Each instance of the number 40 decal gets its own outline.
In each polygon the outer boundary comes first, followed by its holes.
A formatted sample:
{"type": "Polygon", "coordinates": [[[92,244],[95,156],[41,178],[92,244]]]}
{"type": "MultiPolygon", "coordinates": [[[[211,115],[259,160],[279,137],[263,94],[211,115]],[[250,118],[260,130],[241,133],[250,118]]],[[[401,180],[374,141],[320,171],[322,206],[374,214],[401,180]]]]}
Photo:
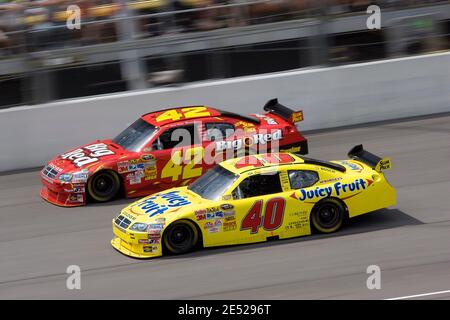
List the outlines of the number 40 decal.
{"type": "Polygon", "coordinates": [[[265,209],[264,217],[262,217],[262,206],[263,200],[259,200],[254,203],[252,207],[242,221],[241,230],[245,230],[250,229],[252,234],[257,233],[260,227],[263,226],[264,230],[269,231],[275,230],[281,226],[283,219],[284,212],[285,206],[285,199],[281,198],[273,198],[268,200],[265,209]]]}

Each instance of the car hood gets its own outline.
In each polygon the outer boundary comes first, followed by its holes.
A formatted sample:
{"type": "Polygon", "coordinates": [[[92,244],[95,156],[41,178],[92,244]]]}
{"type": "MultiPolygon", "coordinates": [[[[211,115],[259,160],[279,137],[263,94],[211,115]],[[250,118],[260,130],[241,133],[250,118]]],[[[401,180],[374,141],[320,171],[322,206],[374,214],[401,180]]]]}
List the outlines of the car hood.
{"type": "Polygon", "coordinates": [[[90,168],[109,161],[114,161],[118,158],[124,155],[127,151],[115,144],[110,140],[96,140],[96,141],[89,143],[59,155],[48,163],[60,173],[69,173],[79,171],[90,168]]]}
{"type": "Polygon", "coordinates": [[[198,209],[200,204],[207,205],[213,202],[213,201],[201,198],[201,197],[187,189],[187,187],[180,187],[178,188],[174,188],[155,194],[149,196],[139,200],[126,207],[122,212],[135,217],[134,222],[139,222],[148,223],[155,219],[162,218],[170,219],[171,217],[198,209]]]}

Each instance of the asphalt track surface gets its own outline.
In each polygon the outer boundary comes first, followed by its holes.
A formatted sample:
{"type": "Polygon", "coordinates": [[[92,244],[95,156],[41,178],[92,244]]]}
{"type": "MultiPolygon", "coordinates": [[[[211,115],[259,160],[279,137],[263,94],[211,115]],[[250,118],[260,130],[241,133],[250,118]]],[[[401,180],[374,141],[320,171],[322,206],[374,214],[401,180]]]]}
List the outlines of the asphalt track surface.
{"type": "Polygon", "coordinates": [[[110,221],[129,200],[120,200],[107,204],[99,204],[76,208],[59,208],[39,199],[39,182],[38,171],[32,171],[0,175],[0,299],[383,299],[433,293],[407,299],[450,299],[450,182],[450,114],[432,117],[320,132],[310,133],[310,156],[322,159],[344,159],[348,150],[360,142],[371,152],[393,158],[393,169],[387,173],[388,179],[397,190],[398,202],[396,207],[375,212],[355,219],[339,232],[331,235],[317,235],[260,244],[208,249],[181,256],[172,256],[146,260],[131,259],[115,251],[108,243],[112,237],[110,221]],[[81,290],[66,290],[66,268],[70,265],[79,265],[81,269],[81,290]],[[368,290],[366,268],[371,265],[378,265],[381,269],[381,290],[368,290]]]}

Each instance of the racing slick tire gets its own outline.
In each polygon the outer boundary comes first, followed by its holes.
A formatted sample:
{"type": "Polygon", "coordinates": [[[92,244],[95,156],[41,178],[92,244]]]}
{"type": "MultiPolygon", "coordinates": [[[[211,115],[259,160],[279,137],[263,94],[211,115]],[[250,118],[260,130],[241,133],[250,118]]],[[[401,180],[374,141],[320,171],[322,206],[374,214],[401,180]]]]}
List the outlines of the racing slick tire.
{"type": "Polygon", "coordinates": [[[317,231],[321,233],[331,233],[336,231],[341,228],[346,216],[346,209],[344,205],[339,201],[335,199],[325,199],[316,204],[312,211],[311,216],[311,223],[313,228],[317,231]]]}
{"type": "Polygon", "coordinates": [[[105,170],[97,173],[89,179],[87,186],[88,193],[91,198],[98,202],[106,202],[112,200],[116,196],[120,189],[121,183],[120,179],[117,173],[113,171],[109,170],[105,170]]]}
{"type": "Polygon", "coordinates": [[[193,250],[196,246],[198,242],[199,238],[199,233],[194,223],[188,220],[180,220],[173,223],[164,231],[163,236],[163,242],[164,248],[168,250],[171,254],[181,254],[189,252],[193,250]]]}

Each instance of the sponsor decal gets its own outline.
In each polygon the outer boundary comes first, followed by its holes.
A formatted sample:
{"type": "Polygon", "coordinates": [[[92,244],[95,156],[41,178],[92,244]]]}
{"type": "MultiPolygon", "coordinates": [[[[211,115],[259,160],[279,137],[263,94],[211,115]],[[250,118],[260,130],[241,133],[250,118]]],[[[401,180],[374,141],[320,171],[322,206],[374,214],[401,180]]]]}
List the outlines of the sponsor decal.
{"type": "Polygon", "coordinates": [[[285,172],[281,172],[280,174],[280,178],[283,191],[287,191],[290,190],[290,181],[287,173],[285,172]]]}
{"type": "Polygon", "coordinates": [[[279,123],[276,120],[268,116],[259,114],[255,114],[256,117],[264,120],[270,125],[276,125],[279,123]]]}
{"type": "Polygon", "coordinates": [[[216,142],[216,151],[218,152],[231,149],[237,150],[241,149],[246,146],[259,145],[264,145],[270,142],[282,139],[282,131],[277,129],[274,133],[259,134],[255,134],[251,136],[244,137],[239,139],[227,141],[220,141],[216,142]]]}
{"type": "Polygon", "coordinates": [[[289,222],[287,226],[286,227],[287,230],[298,229],[299,229],[305,226],[305,225],[304,221],[292,221],[294,222],[289,222]]]}
{"type": "Polygon", "coordinates": [[[229,204],[223,204],[220,206],[220,210],[221,209],[225,211],[231,210],[235,207],[233,205],[229,204]]]}
{"type": "Polygon", "coordinates": [[[81,170],[83,171],[73,173],[72,179],[72,183],[86,183],[88,179],[88,171],[86,170],[81,170]]]}
{"type": "Polygon", "coordinates": [[[207,220],[216,219],[220,219],[224,217],[224,213],[221,211],[216,211],[218,212],[214,212],[206,213],[206,218],[207,220]]]}
{"type": "Polygon", "coordinates": [[[194,213],[196,214],[200,214],[213,213],[219,211],[220,211],[220,207],[214,207],[210,208],[195,210],[194,213]]]}
{"type": "Polygon", "coordinates": [[[148,162],[153,161],[153,162],[157,159],[151,154],[143,154],[140,159],[144,162],[148,162]]]}
{"type": "Polygon", "coordinates": [[[342,177],[335,177],[337,178],[333,178],[319,181],[320,184],[324,184],[338,181],[342,180],[342,177]]]}
{"type": "MultiPolygon", "coordinates": [[[[225,214],[223,211],[221,211],[219,207],[214,207],[210,208],[202,209],[194,211],[197,221],[208,219],[207,220],[211,219],[222,218],[223,218],[225,214]]],[[[230,212],[230,214],[234,214],[234,212],[230,212]]]]}
{"type": "Polygon", "coordinates": [[[234,216],[235,215],[235,211],[234,210],[232,211],[227,211],[223,212],[224,216],[226,217],[230,216],[234,216]]]}
{"type": "Polygon", "coordinates": [[[60,173],[61,171],[62,173],[63,169],[59,167],[52,163],[49,163],[48,166],[49,166],[53,169],[60,173]]]}
{"type": "Polygon", "coordinates": [[[144,155],[140,158],[138,159],[134,159],[126,161],[118,162],[117,164],[119,173],[123,173],[139,171],[144,171],[147,167],[153,168],[157,168],[153,166],[155,166],[155,162],[151,160],[144,160],[141,158],[143,157],[147,159],[150,159],[147,157],[151,155],[144,155]]]}
{"type": "Polygon", "coordinates": [[[336,171],[330,168],[324,167],[320,167],[320,170],[332,173],[336,173],[334,172],[336,171]]]}
{"type": "Polygon", "coordinates": [[[151,217],[161,214],[172,208],[183,207],[192,203],[186,198],[188,197],[179,195],[179,190],[174,190],[161,195],[159,194],[152,196],[141,201],[136,204],[142,210],[151,217]],[[165,200],[165,204],[159,204],[154,201],[158,199],[165,200]]]}
{"type": "Polygon", "coordinates": [[[137,163],[135,164],[129,164],[127,169],[128,171],[129,172],[142,171],[146,168],[145,167],[144,163],[137,163]]]}
{"type": "Polygon", "coordinates": [[[142,175],[140,173],[136,172],[135,173],[131,173],[126,176],[126,178],[129,182],[130,185],[140,184],[142,181],[142,175]]]}
{"type": "Polygon", "coordinates": [[[224,232],[231,231],[235,230],[237,227],[236,221],[231,221],[233,222],[225,222],[223,225],[223,230],[224,232]]]}
{"type": "Polygon", "coordinates": [[[213,226],[215,225],[211,222],[206,222],[204,225],[204,229],[207,229],[215,227],[213,226]]]}
{"type": "Polygon", "coordinates": [[[332,185],[334,186],[322,187],[316,187],[315,189],[309,190],[300,189],[300,197],[297,199],[301,201],[311,200],[316,198],[320,198],[329,197],[333,195],[338,196],[338,197],[345,193],[364,190],[374,182],[368,179],[364,180],[365,179],[358,179],[351,183],[345,183],[337,182],[332,185]]]}
{"type": "Polygon", "coordinates": [[[126,212],[124,212],[123,211],[122,216],[124,216],[131,220],[135,220],[136,218],[135,216],[126,212]]]}
{"type": "Polygon", "coordinates": [[[309,211],[295,211],[297,212],[293,212],[288,215],[291,216],[297,216],[295,217],[307,216],[308,212],[309,211]]]}
{"type": "Polygon", "coordinates": [[[304,119],[303,111],[299,111],[292,113],[291,118],[293,123],[300,122],[302,122],[304,119]]]}
{"type": "Polygon", "coordinates": [[[363,167],[361,164],[355,162],[351,162],[346,160],[342,161],[338,161],[342,164],[348,167],[352,170],[360,173],[361,172],[362,172],[364,168],[363,167]]]}
{"type": "Polygon", "coordinates": [[[224,220],[227,221],[232,221],[236,219],[235,215],[231,215],[229,216],[225,216],[224,220]]]}
{"type": "Polygon", "coordinates": [[[66,189],[65,187],[64,191],[68,193],[85,193],[85,186],[83,185],[78,185],[70,184],[70,189],[66,189]]]}
{"type": "Polygon", "coordinates": [[[256,132],[256,129],[254,124],[249,122],[241,121],[239,121],[234,124],[235,128],[236,128],[240,129],[244,131],[244,133],[251,133],[256,132]]]}
{"type": "Polygon", "coordinates": [[[71,202],[78,202],[82,203],[84,200],[84,198],[82,194],[71,194],[70,196],[69,194],[68,201],[71,202]]]}
{"type": "Polygon", "coordinates": [[[124,173],[128,172],[128,162],[126,161],[122,161],[124,162],[119,162],[117,163],[118,169],[118,173],[124,173]]]}
{"type": "Polygon", "coordinates": [[[152,246],[143,246],[143,251],[147,253],[149,253],[153,251],[153,250],[152,246]]]}
{"type": "Polygon", "coordinates": [[[141,159],[142,158],[135,158],[137,159],[132,159],[128,160],[128,162],[130,165],[133,164],[138,164],[142,162],[141,159]]]}
{"type": "Polygon", "coordinates": [[[156,229],[148,228],[147,231],[148,235],[155,236],[161,237],[160,236],[162,233],[162,229],[156,229]]]}
{"type": "Polygon", "coordinates": [[[140,239],[139,238],[138,243],[145,244],[160,244],[161,242],[161,237],[159,236],[149,235],[149,238],[147,239],[140,239]]]}
{"type": "Polygon", "coordinates": [[[160,223],[165,224],[166,219],[163,217],[159,217],[161,218],[156,218],[155,221],[156,223],[160,223]]]}
{"type": "Polygon", "coordinates": [[[94,144],[83,147],[61,155],[61,158],[65,160],[70,160],[76,167],[81,167],[87,164],[93,163],[98,161],[100,157],[116,154],[112,150],[108,149],[107,145],[103,143],[97,143],[99,144],[94,144]]]}
{"type": "Polygon", "coordinates": [[[148,227],[150,229],[162,230],[164,228],[164,224],[162,223],[157,223],[153,224],[149,224],[148,227]]]}
{"type": "Polygon", "coordinates": [[[146,166],[144,170],[144,178],[146,181],[151,180],[153,180],[157,178],[157,171],[156,166],[146,166]]]}
{"type": "Polygon", "coordinates": [[[197,212],[195,214],[197,222],[198,221],[205,220],[206,218],[206,210],[205,213],[197,212]]]}
{"type": "Polygon", "coordinates": [[[161,232],[157,234],[148,234],[148,238],[150,239],[157,240],[161,239],[161,232]]]}
{"type": "Polygon", "coordinates": [[[220,231],[220,228],[218,227],[212,227],[214,228],[209,228],[208,231],[210,233],[216,233],[220,231]]]}
{"type": "Polygon", "coordinates": [[[377,165],[377,169],[380,170],[387,170],[391,169],[391,160],[389,159],[381,159],[377,165]]]}
{"type": "Polygon", "coordinates": [[[141,243],[159,244],[161,243],[161,234],[149,234],[147,239],[139,239],[138,242],[141,243]]]}

